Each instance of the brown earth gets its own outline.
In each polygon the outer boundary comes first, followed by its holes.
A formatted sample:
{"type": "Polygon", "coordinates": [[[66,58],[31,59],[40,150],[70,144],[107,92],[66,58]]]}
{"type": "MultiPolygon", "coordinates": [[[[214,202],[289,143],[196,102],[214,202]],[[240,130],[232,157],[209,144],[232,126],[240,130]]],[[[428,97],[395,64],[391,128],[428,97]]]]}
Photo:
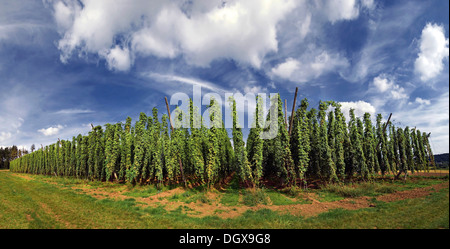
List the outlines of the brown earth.
{"type": "MultiPolygon", "coordinates": [[[[321,213],[334,209],[340,208],[350,210],[374,207],[371,198],[365,196],[354,198],[347,198],[336,201],[322,202],[318,201],[318,196],[314,193],[302,193],[303,198],[313,202],[306,204],[274,205],[269,201],[267,205],[261,204],[254,206],[247,206],[243,205],[229,206],[220,203],[220,193],[217,191],[210,191],[204,194],[208,201],[206,204],[198,200],[195,202],[187,203],[171,199],[174,195],[181,195],[186,191],[181,187],[158,193],[148,197],[134,197],[140,207],[155,207],[162,206],[168,211],[179,209],[181,207],[182,212],[193,217],[202,217],[215,215],[222,218],[234,218],[241,215],[248,210],[256,211],[262,209],[269,209],[280,213],[306,217],[316,216],[321,213]]],[[[449,181],[426,187],[394,192],[376,197],[376,201],[391,202],[400,200],[424,197],[445,188],[449,188],[449,181]]],[[[128,190],[125,188],[119,191],[112,191],[101,187],[93,188],[88,185],[78,185],[70,188],[80,190],[86,194],[98,199],[102,199],[109,198],[115,200],[124,200],[132,197],[125,195],[128,190]]],[[[13,174],[28,180],[33,179],[29,175],[23,174],[13,174]]],[[[433,175],[433,173],[420,172],[420,175],[427,176],[433,175]]],[[[69,227],[71,227],[70,223],[64,222],[69,227]]]]}

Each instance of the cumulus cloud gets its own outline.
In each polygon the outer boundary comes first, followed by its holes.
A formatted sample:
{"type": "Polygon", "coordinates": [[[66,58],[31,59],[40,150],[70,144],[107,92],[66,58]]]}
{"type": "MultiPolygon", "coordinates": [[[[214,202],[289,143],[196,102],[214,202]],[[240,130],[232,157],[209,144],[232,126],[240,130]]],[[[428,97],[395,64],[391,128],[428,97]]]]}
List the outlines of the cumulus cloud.
{"type": "Polygon", "coordinates": [[[427,81],[435,77],[442,71],[444,67],[443,62],[444,59],[449,57],[449,39],[445,37],[444,27],[436,24],[428,23],[422,31],[420,42],[420,51],[414,65],[416,73],[420,75],[420,79],[423,81],[427,81]]]}
{"type": "Polygon", "coordinates": [[[334,23],[341,20],[351,20],[357,18],[359,15],[359,8],[357,0],[329,0],[325,2],[325,4],[324,9],[330,22],[334,23]]]}
{"type": "Polygon", "coordinates": [[[378,76],[373,79],[373,84],[376,90],[380,93],[386,93],[384,92],[390,93],[390,97],[397,100],[402,99],[408,98],[408,96],[406,93],[404,88],[394,83],[393,80],[389,79],[389,77],[383,74],[378,76]]]}
{"type": "Polygon", "coordinates": [[[418,96],[415,100],[415,103],[417,103],[421,105],[430,105],[431,103],[431,101],[426,99],[423,99],[419,97],[418,96]]]}
{"type": "Polygon", "coordinates": [[[200,66],[207,66],[214,60],[220,58],[230,59],[259,68],[264,57],[269,52],[277,51],[278,42],[276,38],[276,24],[291,10],[296,6],[296,2],[292,0],[272,1],[266,0],[230,1],[195,1],[189,2],[178,0],[173,1],[117,0],[83,0],[79,1],[59,0],[47,0],[47,5],[53,8],[54,17],[62,37],[58,43],[58,47],[61,52],[61,61],[67,63],[74,53],[83,56],[90,53],[98,55],[105,60],[110,70],[127,71],[133,63],[134,55],[146,56],[151,55],[166,58],[172,58],[180,55],[184,56],[188,63],[200,66]]]}
{"type": "Polygon", "coordinates": [[[330,72],[343,68],[348,67],[349,64],[346,58],[341,56],[340,54],[330,53],[326,51],[317,49],[311,52],[303,54],[299,59],[289,58],[284,62],[277,65],[271,71],[272,75],[285,79],[292,81],[299,82],[306,82],[315,79],[324,74],[330,72]]]}
{"type": "Polygon", "coordinates": [[[300,67],[301,63],[297,60],[292,58],[287,58],[286,61],[278,65],[272,69],[272,72],[273,74],[282,78],[289,79],[294,73],[295,72],[300,69],[300,67]]]}
{"type": "Polygon", "coordinates": [[[384,92],[388,90],[391,87],[392,83],[387,79],[383,77],[378,76],[374,78],[373,83],[376,88],[379,92],[384,92]]]}
{"type": "Polygon", "coordinates": [[[127,71],[129,70],[132,64],[131,58],[130,55],[128,48],[123,49],[118,46],[116,46],[108,52],[105,56],[109,70],[127,71]]]}
{"type": "Polygon", "coordinates": [[[45,129],[43,128],[44,129],[40,129],[37,131],[41,133],[45,136],[49,136],[56,135],[64,128],[62,125],[58,125],[55,127],[50,127],[45,129]]]}
{"type": "Polygon", "coordinates": [[[373,118],[376,112],[376,108],[371,104],[367,102],[363,101],[357,101],[355,102],[339,102],[341,105],[341,109],[347,121],[350,119],[349,114],[350,109],[354,109],[355,111],[354,112],[356,117],[363,117],[366,112],[370,114],[373,118]]]}

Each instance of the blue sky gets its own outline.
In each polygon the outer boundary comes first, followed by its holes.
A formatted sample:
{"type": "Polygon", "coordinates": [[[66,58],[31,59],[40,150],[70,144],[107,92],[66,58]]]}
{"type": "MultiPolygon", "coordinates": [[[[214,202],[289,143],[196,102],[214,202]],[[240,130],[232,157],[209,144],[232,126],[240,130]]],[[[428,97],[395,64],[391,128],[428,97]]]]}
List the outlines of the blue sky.
{"type": "Polygon", "coordinates": [[[359,116],[368,111],[373,117],[380,112],[385,119],[392,111],[395,125],[416,127],[422,131],[431,132],[431,143],[435,153],[449,152],[449,2],[445,0],[423,1],[334,0],[274,1],[253,0],[241,1],[192,1],[172,0],[168,1],[54,0],[0,0],[0,146],[18,145],[29,149],[31,144],[46,145],[61,139],[70,139],[80,133],[87,134],[91,123],[98,125],[123,121],[129,116],[136,119],[141,111],[150,114],[153,107],[157,107],[161,113],[166,113],[164,98],[180,91],[192,96],[192,85],[202,85],[202,93],[268,93],[279,92],[291,110],[295,87],[299,88],[299,98],[308,98],[311,107],[317,107],[319,100],[334,100],[342,103],[344,112],[353,107],[359,116]]]}

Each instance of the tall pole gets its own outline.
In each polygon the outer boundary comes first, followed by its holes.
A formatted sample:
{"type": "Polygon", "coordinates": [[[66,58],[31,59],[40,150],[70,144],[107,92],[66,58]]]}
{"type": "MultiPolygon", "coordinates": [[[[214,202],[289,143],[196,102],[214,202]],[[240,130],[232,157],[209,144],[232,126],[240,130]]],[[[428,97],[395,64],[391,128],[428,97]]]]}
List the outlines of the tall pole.
{"type": "Polygon", "coordinates": [[[174,130],[172,123],[170,109],[168,103],[167,97],[165,97],[165,101],[168,113],[170,124],[172,133],[174,130]]]}
{"type": "Polygon", "coordinates": [[[293,120],[295,113],[296,98],[297,98],[298,87],[296,87],[294,99],[292,110],[290,123],[289,128],[289,135],[291,135],[293,123],[293,120]]]}

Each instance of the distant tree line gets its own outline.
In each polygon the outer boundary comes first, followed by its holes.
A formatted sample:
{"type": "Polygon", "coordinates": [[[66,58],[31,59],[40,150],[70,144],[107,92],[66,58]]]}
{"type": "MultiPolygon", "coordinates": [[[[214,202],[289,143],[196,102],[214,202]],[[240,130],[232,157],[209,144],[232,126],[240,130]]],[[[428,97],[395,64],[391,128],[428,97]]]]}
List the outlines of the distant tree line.
{"type": "Polygon", "coordinates": [[[370,113],[365,113],[363,117],[356,117],[353,109],[349,110],[350,121],[346,121],[339,103],[332,101],[320,101],[318,108],[308,109],[308,100],[304,98],[292,114],[293,120],[290,133],[283,111],[281,98],[278,94],[270,101],[278,105],[272,105],[264,119],[262,110],[263,100],[257,96],[254,122],[246,143],[243,138],[242,129],[238,125],[236,103],[232,97],[228,101],[232,110],[233,126],[230,137],[223,124],[221,109],[217,102],[212,97],[209,107],[209,118],[210,128],[205,127],[203,118],[191,101],[189,107],[188,124],[183,123],[183,115],[188,115],[177,108],[173,128],[167,115],[163,114],[161,120],[158,119],[158,110],[154,107],[151,117],[142,112],[133,126],[129,116],[125,123],[109,124],[93,127],[87,136],[79,135],[69,140],[61,140],[55,143],[38,149],[11,162],[11,171],[18,172],[62,176],[72,176],[83,179],[126,182],[137,184],[153,183],[159,185],[186,182],[211,186],[236,173],[243,185],[250,186],[261,186],[266,179],[284,186],[297,186],[307,184],[307,180],[316,179],[326,182],[343,182],[357,179],[370,180],[380,175],[393,174],[397,177],[420,170],[428,170],[434,167],[434,160],[427,134],[416,129],[396,127],[392,122],[382,122],[382,115],[378,114],[374,125],[370,113]],[[261,139],[261,132],[270,132],[270,126],[278,126],[271,139],[261,139]],[[269,119],[272,112],[278,115],[273,119],[269,119]]]}
{"type": "Polygon", "coordinates": [[[29,153],[28,150],[24,149],[20,149],[16,146],[14,145],[10,147],[0,147],[0,169],[9,169],[10,165],[10,161],[11,161],[29,153]]]}
{"type": "Polygon", "coordinates": [[[436,166],[439,168],[449,168],[449,153],[444,153],[442,154],[434,155],[435,159],[436,166]]]}

